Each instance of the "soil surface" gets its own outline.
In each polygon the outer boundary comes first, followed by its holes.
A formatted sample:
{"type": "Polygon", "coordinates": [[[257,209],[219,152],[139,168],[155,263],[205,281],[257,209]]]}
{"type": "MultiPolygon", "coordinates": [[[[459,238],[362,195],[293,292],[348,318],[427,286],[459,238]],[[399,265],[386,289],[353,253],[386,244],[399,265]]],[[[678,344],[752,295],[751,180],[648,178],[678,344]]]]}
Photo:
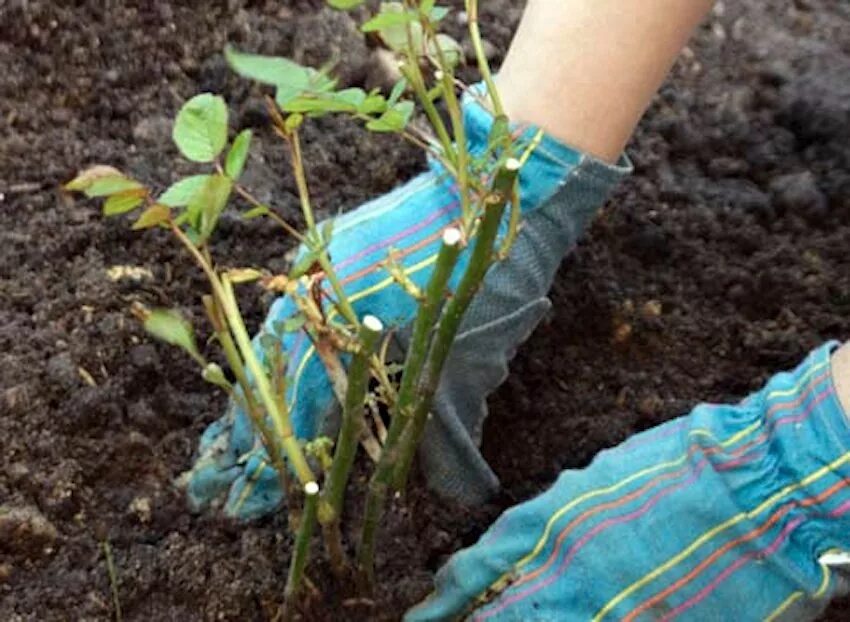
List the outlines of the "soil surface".
{"type": "MultiPolygon", "coordinates": [[[[132,233],[125,220],[103,221],[94,203],[67,197],[57,189],[81,167],[110,162],[161,188],[191,170],[170,143],[170,120],[182,101],[203,89],[223,93],[229,101],[235,128],[256,126],[260,145],[248,166],[249,184],[298,223],[293,186],[281,150],[269,131],[257,88],[231,76],[219,53],[227,40],[249,50],[295,56],[318,64],[345,50],[341,71],[349,84],[380,84],[386,80],[370,47],[343,17],[319,18],[320,0],[162,2],[5,0],[0,5],[0,261],[0,620],[106,620],[115,615],[103,542],[111,547],[124,620],[262,620],[271,618],[281,600],[289,545],[278,516],[243,527],[209,515],[190,515],[172,480],[190,465],[198,435],[222,410],[223,400],[205,385],[183,355],[147,340],[127,310],[132,302],[181,307],[199,321],[203,317],[195,294],[204,283],[167,236],[158,232],[132,233]]],[[[415,488],[406,507],[394,510],[382,538],[381,585],[374,603],[350,600],[351,588],[336,585],[320,563],[309,574],[328,598],[307,602],[306,618],[395,620],[429,590],[432,574],[453,550],[472,543],[501,510],[544,489],[562,468],[585,466],[597,452],[686,410],[699,400],[735,400],[758,386],[771,372],[792,366],[823,340],[850,336],[850,7],[844,0],[765,0],[719,5],[679,62],[629,147],[638,170],[616,193],[578,249],[564,264],[553,290],[554,311],[521,351],[503,388],[493,398],[483,449],[505,487],[489,506],[466,512],[415,488]]],[[[310,180],[323,213],[350,208],[408,178],[423,164],[419,155],[391,138],[370,136],[345,120],[324,119],[306,130],[310,180]]],[[[289,244],[269,225],[230,218],[223,226],[215,251],[235,264],[283,267],[289,244]]],[[[523,3],[493,0],[484,4],[484,31],[497,61],[503,55],[523,3]]],[[[247,308],[255,327],[269,301],[258,296],[247,308]]],[[[824,620],[846,620],[850,609],[835,603],[824,620]]]]}

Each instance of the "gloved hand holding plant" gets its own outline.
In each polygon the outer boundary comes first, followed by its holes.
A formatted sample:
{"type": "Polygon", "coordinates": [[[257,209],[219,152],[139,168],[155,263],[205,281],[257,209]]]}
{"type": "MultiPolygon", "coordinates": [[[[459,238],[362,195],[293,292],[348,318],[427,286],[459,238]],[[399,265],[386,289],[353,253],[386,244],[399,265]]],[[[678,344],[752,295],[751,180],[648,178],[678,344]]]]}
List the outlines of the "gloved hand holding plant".
{"type": "MultiPolygon", "coordinates": [[[[492,77],[478,28],[477,1],[467,0],[465,16],[482,83],[471,87],[460,83],[455,72],[462,48],[438,29],[448,10],[426,0],[385,3],[363,26],[398,56],[402,76],[390,93],[338,88],[327,72],[227,49],[226,58],[237,73],[276,88],[270,111],[274,129],[288,146],[307,232],[299,233],[239,182],[252,137],[249,130],[238,135],[228,149],[227,104],[218,96],[203,93],[186,103],[175,121],[174,140],[187,159],[210,165],[210,171],[180,180],[159,196],[111,167],[93,166],[66,186],[105,199],[106,216],[145,207],[133,228],[168,228],[206,275],[211,291],[202,298],[212,330],[230,369],[208,362],[196,344],[192,328],[176,311],[135,309],[150,333],[185,350],[199,363],[204,378],[229,393],[228,411],[204,432],[194,466],[184,477],[191,506],[198,510],[222,507],[226,515],[247,520],[286,507],[294,540],[285,594],[288,615],[300,590],[315,525],[320,524],[330,565],[342,577],[354,567],[364,594],[373,586],[376,537],[389,490],[404,491],[416,450],[431,488],[468,504],[481,503],[499,484],[478,450],[488,395],[505,379],[509,359],[551,306],[546,296],[560,260],[574,244],[613,185],[631,168],[621,149],[689,32],[712,3],[700,0],[671,12],[665,0],[647,0],[638,12],[610,2],[532,0],[498,80],[492,77]],[[394,133],[426,150],[428,170],[386,195],[325,223],[316,223],[302,162],[299,129],[311,116],[347,114],[373,131],[394,133]],[[220,269],[208,245],[222,211],[235,193],[253,205],[244,217],[268,216],[301,242],[290,273],[277,275],[257,268],[220,269]],[[342,537],[344,497],[359,443],[374,461],[353,565],[342,537]],[[279,294],[259,334],[251,340],[239,310],[236,285],[253,281],[279,294]],[[412,121],[418,111],[428,121],[429,132],[412,121]],[[496,85],[510,84],[508,105],[496,85]]],[[[776,375],[762,390],[734,407],[703,407],[600,456],[586,471],[564,473],[548,492],[507,512],[475,546],[456,554],[438,574],[436,592],[407,615],[407,620],[670,619],[682,615],[725,620],[730,607],[761,619],[811,617],[846,587],[830,567],[847,561],[848,422],[833,382],[831,344],[817,350],[793,373],[776,375]]],[[[335,9],[357,8],[363,0],[328,0],[335,9]]]]}
{"type": "Polygon", "coordinates": [[[376,461],[357,560],[365,584],[371,581],[375,539],[387,489],[403,490],[416,449],[424,438],[423,466],[433,488],[467,502],[481,502],[497,488],[497,480],[477,451],[487,395],[506,377],[508,360],[550,306],[545,296],[562,255],[572,246],[609,189],[626,170],[575,151],[534,127],[509,125],[481,48],[476,19],[469,22],[484,83],[456,95],[457,44],[435,30],[446,11],[427,1],[414,8],[388,2],[363,28],[377,33],[402,59],[402,79],[388,96],[356,89],[337,90],[331,77],[283,59],[226,51],[235,71],[276,87],[273,124],[288,146],[308,231],[301,236],[239,183],[251,138],[249,131],[238,135],[221,162],[227,140],[227,107],[221,98],[206,93],[190,100],[179,113],[174,128],[175,142],[189,160],[213,163],[214,171],[180,180],[157,198],[139,183],[110,168],[94,167],[68,184],[68,188],[107,198],[103,209],[108,216],[148,205],[133,227],[168,227],[207,275],[212,291],[203,301],[214,332],[230,366],[235,383],[200,354],[189,326],[173,311],[137,309],[150,333],[186,349],[202,366],[204,377],[231,394],[228,412],[204,433],[197,462],[186,478],[190,503],[199,509],[223,502],[225,514],[243,519],[263,515],[286,503],[299,532],[290,573],[290,593],[297,589],[314,520],[322,524],[331,561],[340,573],[347,564],[339,528],[343,498],[358,441],[363,441],[376,461]],[[343,113],[364,121],[369,130],[396,133],[428,150],[429,170],[391,193],[330,222],[316,224],[302,163],[298,129],[310,116],[343,113]],[[234,192],[255,205],[246,217],[269,216],[302,241],[296,263],[288,275],[272,275],[253,268],[219,271],[207,245],[221,213],[234,192]],[[234,286],[253,280],[284,294],[273,306],[260,334],[250,341],[240,314],[234,286]],[[365,403],[383,403],[392,415],[387,430],[376,412],[371,434],[364,413],[365,403]],[[411,93],[433,127],[433,138],[409,123],[415,106],[411,93]],[[314,461],[302,443],[331,431],[339,424],[332,458],[326,444],[309,444],[314,461]],[[393,382],[388,354],[391,339],[402,363],[400,384],[393,382]],[[440,99],[448,112],[448,125],[435,107],[440,99]],[[378,392],[367,398],[369,377],[377,382],[378,392]],[[299,516],[295,506],[303,494],[305,506],[299,516]]]}

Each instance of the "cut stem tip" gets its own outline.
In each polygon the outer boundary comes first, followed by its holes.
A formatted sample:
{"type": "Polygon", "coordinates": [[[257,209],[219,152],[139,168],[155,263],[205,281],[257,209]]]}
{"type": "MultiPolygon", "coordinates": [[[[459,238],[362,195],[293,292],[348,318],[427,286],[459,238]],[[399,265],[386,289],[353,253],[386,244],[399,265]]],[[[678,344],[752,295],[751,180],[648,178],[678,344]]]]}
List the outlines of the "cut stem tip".
{"type": "Polygon", "coordinates": [[[363,325],[369,330],[376,333],[379,333],[383,331],[383,323],[376,316],[370,315],[366,315],[363,319],[363,325]]]}
{"type": "Polygon", "coordinates": [[[458,244],[461,240],[462,236],[461,231],[457,228],[451,227],[446,229],[443,233],[443,244],[450,246],[454,246],[458,244]]]}

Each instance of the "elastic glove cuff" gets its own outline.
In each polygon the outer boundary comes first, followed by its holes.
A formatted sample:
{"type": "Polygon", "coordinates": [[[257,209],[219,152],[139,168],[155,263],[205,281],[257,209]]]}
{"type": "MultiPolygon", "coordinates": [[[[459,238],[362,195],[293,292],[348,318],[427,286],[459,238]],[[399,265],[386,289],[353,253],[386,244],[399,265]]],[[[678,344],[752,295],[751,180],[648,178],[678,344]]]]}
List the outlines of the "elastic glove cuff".
{"type": "MultiPolygon", "coordinates": [[[[553,196],[571,172],[580,168],[582,175],[592,178],[605,188],[610,188],[633,169],[632,163],[624,153],[615,165],[610,164],[583,152],[560,141],[531,124],[511,124],[509,132],[523,148],[531,143],[540,131],[539,144],[534,148],[520,175],[522,212],[526,213],[537,208],[553,196]]],[[[479,155],[485,152],[496,118],[484,105],[487,100],[487,89],[483,83],[477,83],[463,96],[462,107],[470,153],[479,155]]]]}

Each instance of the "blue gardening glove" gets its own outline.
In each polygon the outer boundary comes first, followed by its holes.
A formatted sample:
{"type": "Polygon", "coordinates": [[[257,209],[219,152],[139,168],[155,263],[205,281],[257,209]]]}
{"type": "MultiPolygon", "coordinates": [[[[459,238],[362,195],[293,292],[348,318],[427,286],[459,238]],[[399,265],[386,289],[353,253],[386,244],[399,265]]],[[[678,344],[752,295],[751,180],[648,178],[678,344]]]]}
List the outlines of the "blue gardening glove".
{"type": "Polygon", "coordinates": [[[500,621],[585,620],[603,621],[694,620],[698,621],[813,620],[833,596],[848,592],[848,584],[840,566],[848,567],[850,543],[850,427],[835,394],[830,365],[834,342],[816,349],[795,371],[774,376],[764,388],[735,406],[698,405],[689,415],[638,435],[616,448],[602,453],[585,470],[564,472],[548,492],[505,513],[474,546],[455,554],[437,576],[435,593],[405,616],[406,622],[467,619],[500,621]]]}
{"type": "MultiPolygon", "coordinates": [[[[545,297],[561,259],[576,241],[611,188],[630,167],[626,161],[612,167],[578,152],[546,136],[520,171],[520,200],[524,223],[509,259],[492,269],[470,309],[448,360],[424,440],[423,463],[430,485],[438,491],[470,503],[480,502],[497,488],[498,481],[478,451],[481,427],[486,414],[485,398],[502,382],[516,346],[525,340],[551,304],[545,297]]],[[[423,288],[430,276],[443,231],[460,219],[459,197],[451,179],[439,163],[431,161],[427,171],[392,192],[336,219],[329,255],[358,316],[374,314],[389,328],[398,328],[403,346],[417,307],[415,301],[399,287],[381,265],[391,248],[413,282],[423,288]]],[[[223,499],[226,515],[249,519],[272,511],[283,500],[277,478],[245,414],[233,403],[222,418],[210,426],[201,438],[198,458],[188,477],[189,504],[199,509],[223,499]]],[[[289,361],[289,399],[294,430],[299,438],[310,439],[326,426],[337,404],[323,366],[304,332],[281,335],[289,361]]],[[[470,96],[463,103],[470,152],[483,153],[494,118],[470,96]]],[[[291,300],[283,296],[272,305],[263,332],[275,334],[274,325],[292,316],[297,309],[291,300]]],[[[469,250],[462,254],[449,285],[454,288],[465,268],[469,250]]],[[[530,139],[535,130],[529,127],[524,134],[530,139]]]]}

